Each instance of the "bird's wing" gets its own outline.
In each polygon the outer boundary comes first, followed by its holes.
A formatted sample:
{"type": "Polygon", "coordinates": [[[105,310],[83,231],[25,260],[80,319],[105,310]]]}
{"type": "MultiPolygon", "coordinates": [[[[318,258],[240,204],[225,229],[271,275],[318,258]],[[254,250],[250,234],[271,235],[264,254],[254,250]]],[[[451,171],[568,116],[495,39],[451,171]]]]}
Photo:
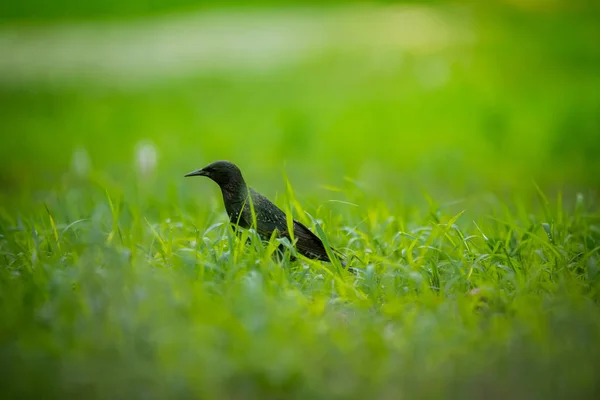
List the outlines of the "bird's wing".
{"type": "MultiPolygon", "coordinates": [[[[287,225],[286,214],[268,199],[252,189],[250,189],[251,196],[255,212],[257,227],[257,231],[263,239],[269,239],[274,231],[277,230],[280,237],[286,237],[291,240],[287,225]]],[[[300,222],[293,220],[294,239],[297,241],[295,246],[299,253],[307,257],[317,259],[324,261],[330,261],[321,239],[300,222]]],[[[248,222],[252,221],[251,211],[248,204],[244,209],[244,217],[248,222]]],[[[340,253],[332,249],[338,255],[340,253]]]]}
{"type": "Polygon", "coordinates": [[[294,237],[296,240],[296,247],[299,253],[304,255],[310,258],[314,258],[325,261],[330,261],[329,257],[321,240],[321,239],[300,222],[294,220],[294,237]]]}
{"type": "MultiPolygon", "coordinates": [[[[282,232],[287,230],[287,222],[285,213],[269,200],[265,197],[252,189],[250,189],[251,197],[253,204],[257,227],[256,228],[258,233],[265,239],[269,239],[275,230],[282,232]]],[[[244,214],[246,215],[246,219],[250,222],[252,221],[252,214],[249,203],[244,209],[244,214]]]]}

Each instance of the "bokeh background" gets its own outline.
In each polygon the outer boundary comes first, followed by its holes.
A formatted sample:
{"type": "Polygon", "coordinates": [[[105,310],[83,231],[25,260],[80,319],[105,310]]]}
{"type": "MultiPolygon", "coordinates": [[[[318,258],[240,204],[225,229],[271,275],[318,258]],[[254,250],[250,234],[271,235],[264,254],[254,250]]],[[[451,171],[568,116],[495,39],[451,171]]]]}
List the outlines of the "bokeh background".
{"type": "Polygon", "coordinates": [[[2,135],[0,180],[5,189],[13,190],[47,184],[82,160],[84,168],[119,175],[132,169],[137,148],[144,142],[156,150],[156,179],[172,186],[182,184],[181,173],[221,158],[236,161],[262,191],[279,192],[284,169],[300,193],[325,185],[339,187],[349,179],[368,185],[379,196],[397,196],[399,191],[420,195],[422,189],[449,197],[489,191],[532,190],[534,181],[548,189],[596,188],[599,181],[600,125],[598,8],[594,2],[514,0],[469,4],[449,2],[307,3],[196,3],[187,1],[63,2],[58,5],[32,1],[2,3],[0,38],[0,112],[2,135]]]}
{"type": "Polygon", "coordinates": [[[600,313],[598,191],[600,184],[600,9],[597,1],[557,0],[354,2],[127,0],[0,1],[0,386],[16,397],[139,398],[315,398],[593,398],[598,389],[600,313]],[[304,209],[321,223],[334,245],[365,260],[359,275],[333,274],[331,265],[276,264],[261,246],[237,245],[226,226],[220,195],[214,183],[182,176],[219,158],[237,162],[252,186],[314,228],[304,209]]]}

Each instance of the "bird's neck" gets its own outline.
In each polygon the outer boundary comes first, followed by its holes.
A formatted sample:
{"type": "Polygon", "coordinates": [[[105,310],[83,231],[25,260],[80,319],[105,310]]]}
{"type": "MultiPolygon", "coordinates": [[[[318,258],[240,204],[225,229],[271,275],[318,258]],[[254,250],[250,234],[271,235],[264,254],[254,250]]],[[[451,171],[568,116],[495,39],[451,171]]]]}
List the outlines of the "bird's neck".
{"type": "Polygon", "coordinates": [[[248,195],[248,188],[244,181],[240,182],[239,181],[235,182],[231,182],[224,184],[220,186],[223,196],[225,203],[235,204],[239,203],[243,203],[246,199],[248,195]]]}

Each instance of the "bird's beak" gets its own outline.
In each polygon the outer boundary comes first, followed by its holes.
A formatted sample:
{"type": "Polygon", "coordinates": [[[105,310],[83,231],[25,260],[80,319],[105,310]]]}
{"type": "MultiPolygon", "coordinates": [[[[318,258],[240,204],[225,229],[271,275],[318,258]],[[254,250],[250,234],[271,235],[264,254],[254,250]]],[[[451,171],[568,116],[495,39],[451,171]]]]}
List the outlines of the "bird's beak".
{"type": "Polygon", "coordinates": [[[199,169],[195,171],[193,171],[185,175],[184,176],[184,177],[199,176],[206,176],[209,174],[203,169],[199,169]]]}

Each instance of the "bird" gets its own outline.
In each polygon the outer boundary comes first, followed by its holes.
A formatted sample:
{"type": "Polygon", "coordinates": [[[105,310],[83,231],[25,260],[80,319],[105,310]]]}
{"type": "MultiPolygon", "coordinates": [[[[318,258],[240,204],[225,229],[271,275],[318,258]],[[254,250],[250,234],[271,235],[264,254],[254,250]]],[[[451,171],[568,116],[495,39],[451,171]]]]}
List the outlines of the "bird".
{"type": "MultiPolygon", "coordinates": [[[[183,175],[187,177],[202,176],[209,178],[219,185],[222,193],[224,205],[230,221],[234,227],[239,227],[247,229],[254,227],[262,240],[269,240],[275,230],[278,237],[291,239],[288,229],[286,214],[267,198],[247,185],[238,166],[228,161],[221,160],[213,162],[202,168],[183,175]],[[253,215],[251,206],[253,207],[256,226],[253,226],[253,215]]],[[[297,220],[293,220],[293,236],[295,240],[295,247],[298,253],[310,259],[332,262],[321,239],[297,220]]],[[[331,249],[336,256],[343,258],[342,254],[335,249],[331,249]]]]}

